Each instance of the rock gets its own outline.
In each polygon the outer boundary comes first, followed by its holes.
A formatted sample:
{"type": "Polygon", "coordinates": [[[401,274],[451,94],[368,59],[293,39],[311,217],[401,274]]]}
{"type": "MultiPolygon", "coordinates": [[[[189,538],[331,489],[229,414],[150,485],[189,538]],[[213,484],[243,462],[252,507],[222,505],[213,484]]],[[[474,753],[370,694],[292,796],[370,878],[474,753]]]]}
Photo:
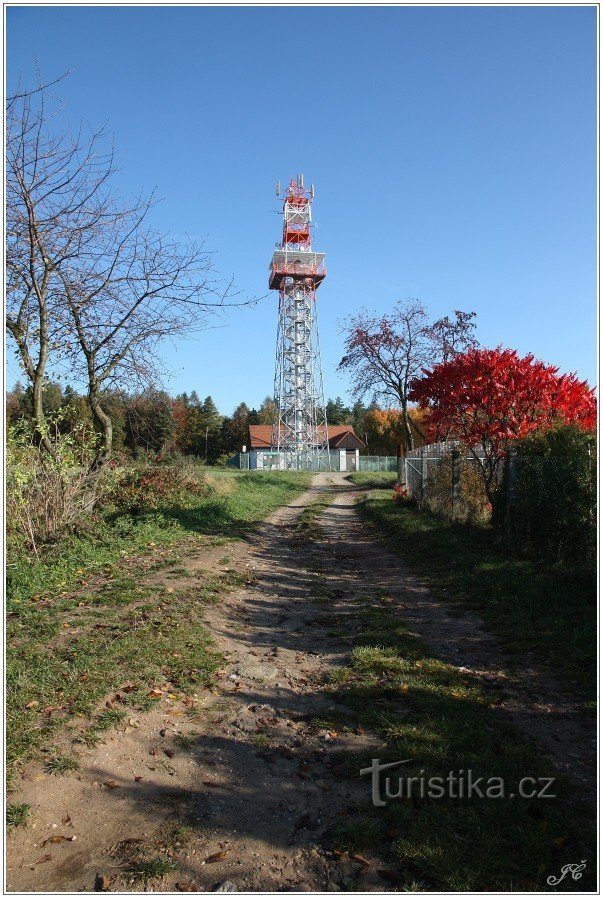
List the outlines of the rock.
{"type": "Polygon", "coordinates": [[[227,879],[226,881],[214,888],[213,891],[218,892],[238,892],[238,889],[235,883],[227,879]]]}

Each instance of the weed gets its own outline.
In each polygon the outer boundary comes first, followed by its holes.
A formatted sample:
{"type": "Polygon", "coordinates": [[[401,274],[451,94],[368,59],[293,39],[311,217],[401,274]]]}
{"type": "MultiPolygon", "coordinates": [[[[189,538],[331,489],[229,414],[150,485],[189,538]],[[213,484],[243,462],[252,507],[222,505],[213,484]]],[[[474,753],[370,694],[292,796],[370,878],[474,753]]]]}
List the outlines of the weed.
{"type": "Polygon", "coordinates": [[[48,773],[55,775],[62,775],[68,772],[79,768],[79,762],[76,757],[57,754],[48,758],[45,764],[45,768],[48,773]]]}
{"type": "Polygon", "coordinates": [[[173,740],[174,744],[178,747],[186,750],[191,748],[196,744],[198,740],[198,736],[194,734],[185,734],[179,733],[174,736],[173,740]]]}
{"type": "Polygon", "coordinates": [[[29,804],[24,803],[22,804],[11,804],[7,805],[6,818],[7,827],[22,826],[26,825],[29,816],[30,806],[29,804]]]}
{"type": "Polygon", "coordinates": [[[155,857],[150,859],[137,861],[131,864],[125,871],[126,875],[134,882],[140,882],[145,883],[150,880],[156,878],[161,878],[178,868],[176,863],[165,858],[155,857]]]}

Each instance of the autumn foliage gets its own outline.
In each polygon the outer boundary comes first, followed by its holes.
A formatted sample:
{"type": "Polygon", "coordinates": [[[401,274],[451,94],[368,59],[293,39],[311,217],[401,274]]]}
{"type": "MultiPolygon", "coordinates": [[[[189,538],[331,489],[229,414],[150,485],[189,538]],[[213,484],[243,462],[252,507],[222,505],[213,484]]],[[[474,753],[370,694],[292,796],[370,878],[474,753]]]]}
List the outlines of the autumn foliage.
{"type": "Polygon", "coordinates": [[[520,357],[515,350],[499,348],[495,349],[471,349],[435,366],[411,384],[410,398],[429,414],[431,439],[458,438],[471,447],[483,446],[486,462],[487,489],[491,486],[500,459],[504,457],[511,441],[523,438],[534,431],[548,430],[558,424],[574,424],[585,430],[594,430],[596,423],[596,403],[593,390],[573,374],[559,374],[557,368],[537,360],[530,354],[520,357]]]}

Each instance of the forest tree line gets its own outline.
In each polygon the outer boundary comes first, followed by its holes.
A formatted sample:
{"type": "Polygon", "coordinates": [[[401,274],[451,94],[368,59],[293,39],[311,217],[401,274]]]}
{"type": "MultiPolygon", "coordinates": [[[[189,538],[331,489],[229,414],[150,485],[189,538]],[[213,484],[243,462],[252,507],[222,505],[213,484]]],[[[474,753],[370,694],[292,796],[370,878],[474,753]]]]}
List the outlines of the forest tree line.
{"type": "MultiPolygon", "coordinates": [[[[257,409],[244,402],[238,404],[230,416],[221,413],[210,394],[202,400],[195,390],[172,397],[162,389],[147,389],[134,395],[121,390],[107,391],[102,402],[109,412],[113,423],[113,446],[115,454],[132,458],[158,457],[165,458],[176,455],[192,456],[211,465],[224,463],[245,446],[249,449],[249,424],[271,425],[275,422],[276,408],[273,398],[266,397],[257,409]]],[[[367,404],[360,400],[348,405],[339,396],[326,402],[326,412],[328,425],[350,425],[365,445],[362,454],[395,455],[399,443],[404,442],[403,425],[400,411],[382,408],[375,400],[367,404]]],[[[43,395],[44,414],[64,432],[73,431],[77,423],[82,434],[94,432],[96,428],[86,396],[71,388],[51,381],[44,384],[43,395]]],[[[33,418],[33,389],[18,382],[7,394],[7,423],[31,422],[33,418]]],[[[411,410],[419,422],[420,412],[411,410]]]]}

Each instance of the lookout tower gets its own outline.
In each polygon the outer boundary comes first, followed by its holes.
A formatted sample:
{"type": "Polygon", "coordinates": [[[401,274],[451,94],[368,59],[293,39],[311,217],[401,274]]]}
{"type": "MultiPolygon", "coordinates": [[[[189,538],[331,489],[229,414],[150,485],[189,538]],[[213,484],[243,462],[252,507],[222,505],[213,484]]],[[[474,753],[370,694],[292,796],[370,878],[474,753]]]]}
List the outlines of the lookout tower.
{"type": "Polygon", "coordinates": [[[316,312],[316,293],[327,273],[324,263],[325,253],[313,252],[311,232],[311,208],[314,197],[314,187],[305,188],[303,174],[291,179],[284,192],[278,182],[276,190],[277,196],[283,200],[283,225],[282,240],[274,252],[270,265],[269,288],[279,291],[279,305],[274,394],[278,417],[273,429],[272,444],[284,457],[285,468],[329,469],[328,437],[316,312]]]}

